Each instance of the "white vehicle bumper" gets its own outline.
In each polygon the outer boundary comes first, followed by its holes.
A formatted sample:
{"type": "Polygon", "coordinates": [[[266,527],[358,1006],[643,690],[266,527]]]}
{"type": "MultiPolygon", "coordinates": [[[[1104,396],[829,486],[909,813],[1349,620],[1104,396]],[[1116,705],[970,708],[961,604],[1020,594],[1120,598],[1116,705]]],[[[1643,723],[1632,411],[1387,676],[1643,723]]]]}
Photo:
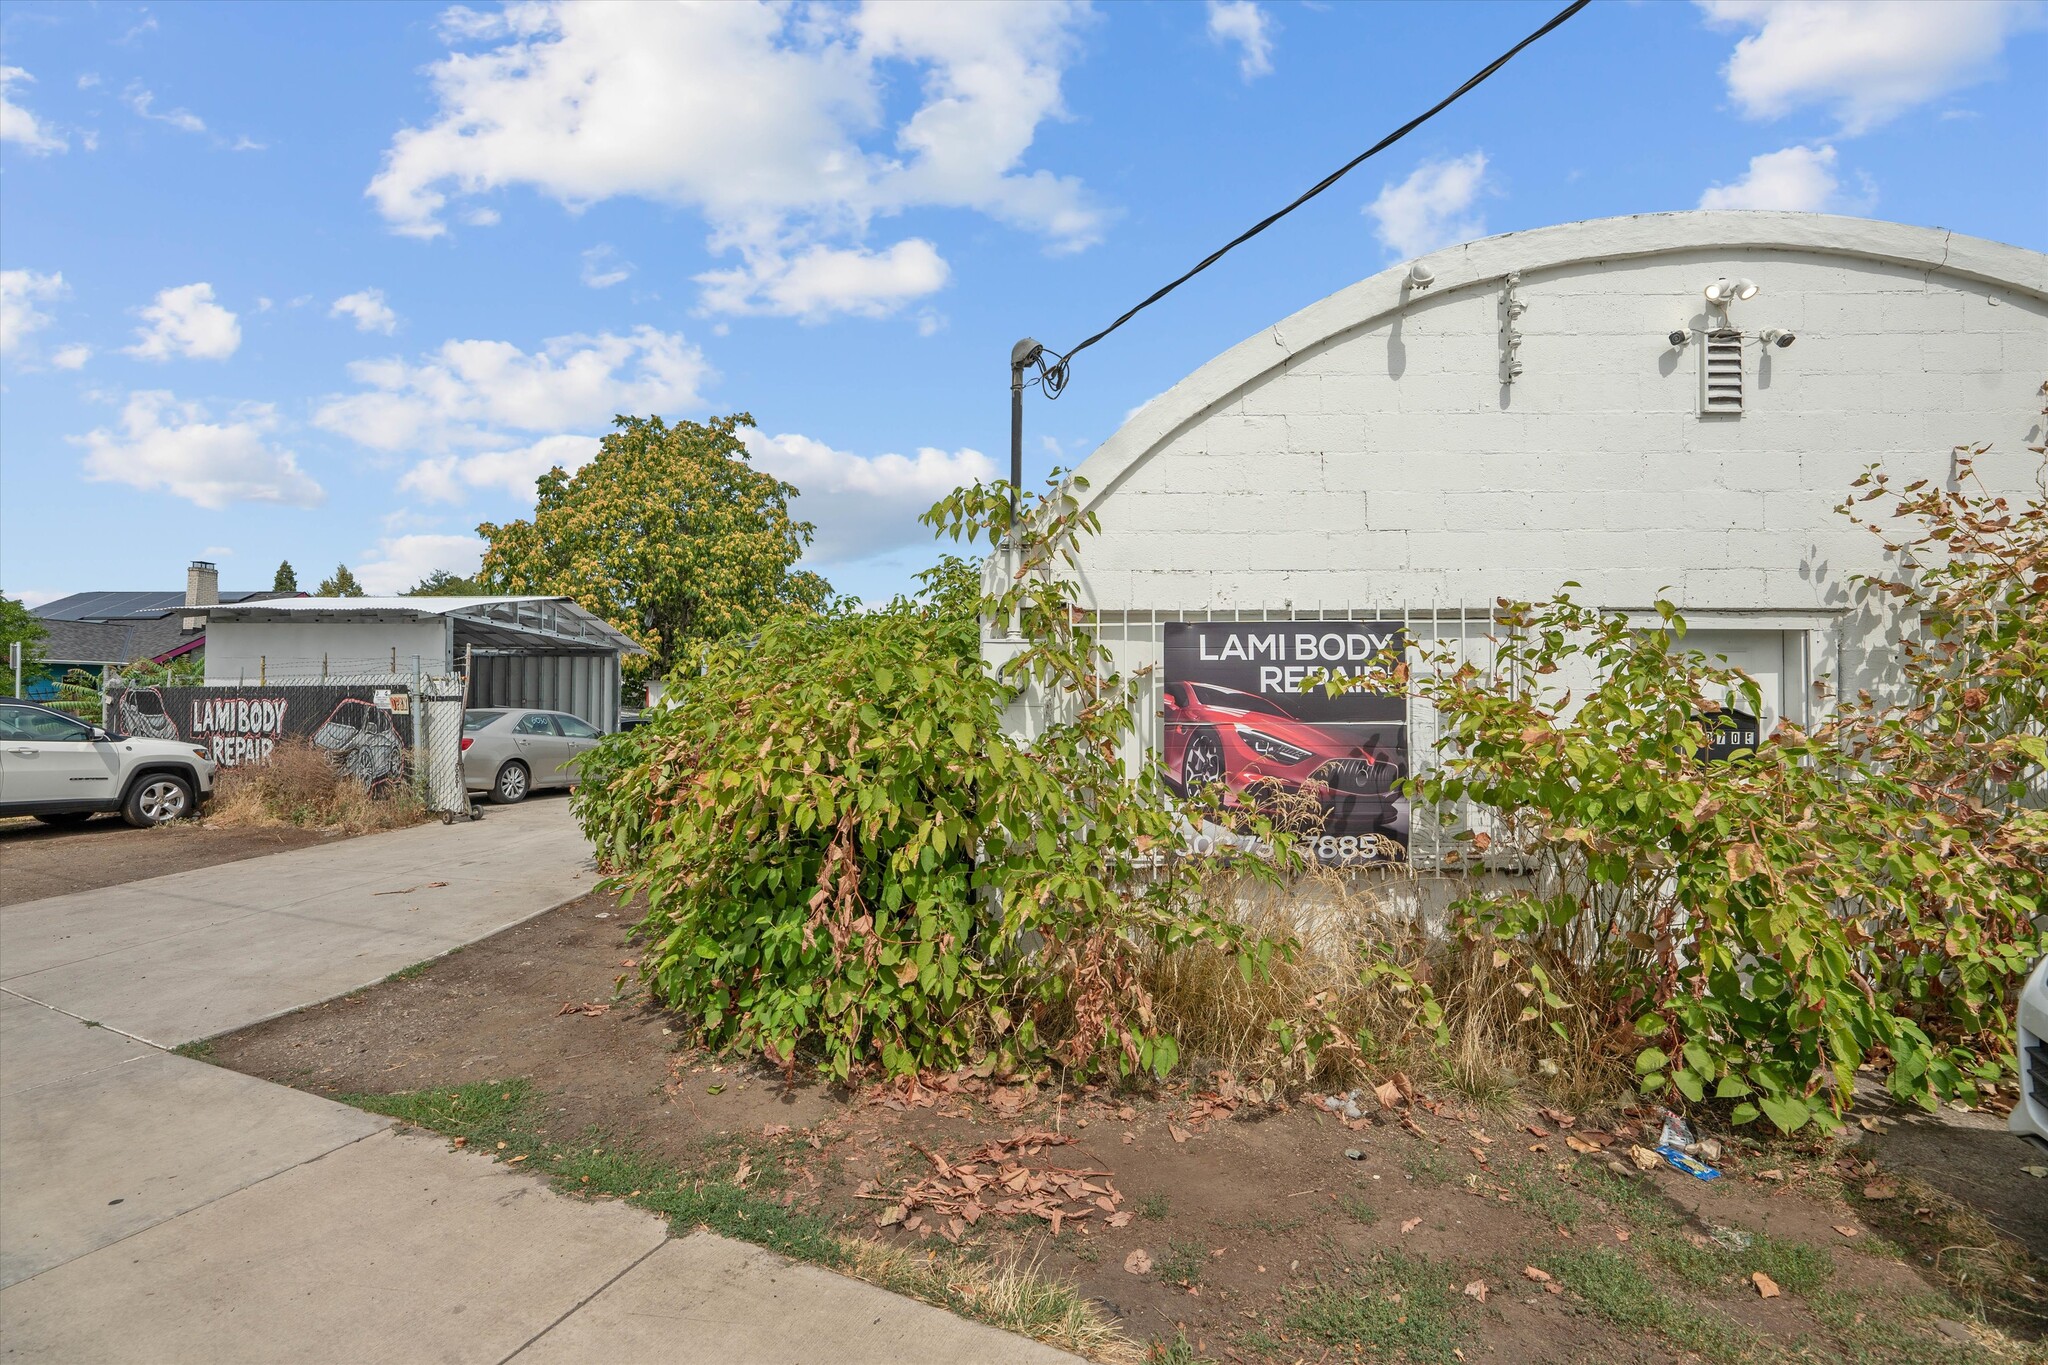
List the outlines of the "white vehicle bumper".
{"type": "Polygon", "coordinates": [[[2021,1095],[2009,1119],[2009,1131],[2048,1149],[2048,957],[2034,968],[2021,993],[2018,1011],[2017,1048],[2021,1095]]]}

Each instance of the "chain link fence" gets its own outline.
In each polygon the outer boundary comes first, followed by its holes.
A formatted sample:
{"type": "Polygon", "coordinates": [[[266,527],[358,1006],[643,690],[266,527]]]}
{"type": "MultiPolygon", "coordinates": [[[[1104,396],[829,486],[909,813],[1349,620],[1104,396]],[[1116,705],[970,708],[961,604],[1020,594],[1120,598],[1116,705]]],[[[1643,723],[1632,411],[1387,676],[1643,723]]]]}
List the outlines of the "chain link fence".
{"type": "Polygon", "coordinates": [[[108,678],[104,694],[105,724],[112,733],[181,741],[205,748],[221,768],[263,763],[280,743],[303,742],[326,752],[338,769],[376,792],[397,783],[413,787],[429,810],[450,816],[468,811],[468,800],[460,763],[465,688],[463,678],[410,671],[281,675],[265,670],[259,681],[139,686],[117,676],[108,678]]]}

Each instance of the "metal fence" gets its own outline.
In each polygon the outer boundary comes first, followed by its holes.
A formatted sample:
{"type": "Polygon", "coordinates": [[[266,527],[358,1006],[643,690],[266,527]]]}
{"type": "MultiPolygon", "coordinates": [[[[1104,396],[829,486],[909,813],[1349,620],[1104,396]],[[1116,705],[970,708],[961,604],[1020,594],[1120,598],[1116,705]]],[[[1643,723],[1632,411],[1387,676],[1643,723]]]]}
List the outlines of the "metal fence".
{"type": "Polygon", "coordinates": [[[463,812],[468,804],[460,763],[465,684],[460,677],[408,672],[378,672],[281,677],[267,671],[262,681],[164,686],[132,685],[117,676],[106,680],[106,725],[114,733],[180,740],[205,748],[224,769],[263,762],[280,742],[303,741],[327,752],[338,768],[376,791],[391,784],[411,785],[430,810],[448,815],[463,812]]]}

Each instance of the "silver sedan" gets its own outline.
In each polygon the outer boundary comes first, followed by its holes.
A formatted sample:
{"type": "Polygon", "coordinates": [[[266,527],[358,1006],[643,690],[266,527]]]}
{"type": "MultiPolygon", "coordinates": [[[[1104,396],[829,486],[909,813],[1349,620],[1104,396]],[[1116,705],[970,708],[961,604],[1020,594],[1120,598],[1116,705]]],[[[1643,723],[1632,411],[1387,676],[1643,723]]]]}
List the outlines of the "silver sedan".
{"type": "Polygon", "coordinates": [[[509,708],[467,710],[462,741],[462,765],[467,791],[488,793],[493,801],[503,804],[518,803],[533,789],[572,786],[578,777],[574,761],[597,744],[603,733],[580,718],[562,712],[509,708]]]}

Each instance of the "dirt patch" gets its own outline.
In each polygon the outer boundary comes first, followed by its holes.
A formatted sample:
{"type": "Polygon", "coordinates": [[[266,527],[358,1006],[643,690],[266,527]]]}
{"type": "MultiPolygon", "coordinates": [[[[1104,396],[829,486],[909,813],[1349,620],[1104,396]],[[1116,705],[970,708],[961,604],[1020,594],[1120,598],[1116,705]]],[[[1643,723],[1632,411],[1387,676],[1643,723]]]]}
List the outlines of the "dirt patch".
{"type": "Polygon", "coordinates": [[[843,1229],[907,1249],[1030,1256],[1104,1305],[1131,1339],[1179,1360],[1651,1361],[1768,1359],[1802,1349],[1818,1360],[2014,1360],[2021,1350],[1982,1326],[1883,1243],[1826,1181],[1775,1181],[1739,1159],[1709,1184],[1666,1169],[1624,1176],[1610,1169],[1637,1133],[1592,1156],[1570,1146],[1564,1126],[1535,1112],[1483,1114],[1424,1093],[1353,1127],[1310,1103],[1274,1107],[1218,1081],[1151,1089],[994,1087],[967,1077],[846,1094],[684,1049],[669,1017],[640,1005],[629,917],[606,897],[590,896],[371,989],[214,1041],[211,1061],[323,1094],[392,1093],[524,1077],[545,1097],[552,1139],[571,1143],[592,1129],[693,1171],[738,1149],[788,1170],[785,1198],[825,1212],[843,1229]],[[1754,1272],[1781,1290],[1764,1298],[1754,1272]]]}
{"type": "Polygon", "coordinates": [[[73,826],[53,827],[31,819],[0,820],[0,906],[100,888],[319,844],[339,836],[306,829],[215,829],[186,821],[145,830],[130,827],[117,815],[107,815],[73,826]]]}

